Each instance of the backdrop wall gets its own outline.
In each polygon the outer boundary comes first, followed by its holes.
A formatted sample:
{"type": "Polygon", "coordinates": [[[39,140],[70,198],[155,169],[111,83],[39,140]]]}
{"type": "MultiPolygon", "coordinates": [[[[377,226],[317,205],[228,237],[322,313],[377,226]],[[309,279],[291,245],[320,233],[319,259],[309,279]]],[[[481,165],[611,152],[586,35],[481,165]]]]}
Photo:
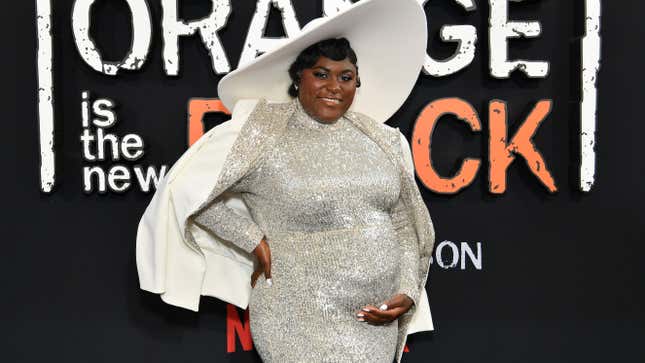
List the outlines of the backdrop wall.
{"type": "MultiPolygon", "coordinates": [[[[437,331],[410,336],[405,362],[499,362],[642,361],[645,357],[640,344],[645,337],[643,241],[641,206],[645,201],[641,180],[645,173],[639,149],[645,128],[639,108],[645,53],[638,43],[645,33],[640,21],[645,5],[640,2],[603,2],[600,28],[602,61],[597,81],[585,85],[598,91],[596,128],[594,149],[580,141],[584,121],[595,122],[580,111],[583,85],[581,42],[591,2],[549,0],[510,2],[508,16],[511,21],[540,21],[540,29],[534,37],[508,40],[508,58],[542,62],[510,73],[508,78],[494,74],[503,68],[496,36],[502,1],[440,0],[424,4],[429,22],[429,57],[450,60],[459,44],[442,41],[439,35],[443,25],[471,25],[457,34],[476,35],[477,40],[460,44],[475,51],[471,62],[466,47],[458,57],[464,69],[442,76],[428,74],[442,66],[430,65],[403,106],[389,121],[410,139],[432,144],[415,152],[417,180],[436,227],[436,250],[427,288],[437,331]],[[472,107],[481,127],[475,132],[462,118],[449,114],[441,115],[431,134],[428,124],[434,120],[423,113],[428,105],[446,98],[453,107],[459,98],[472,107]],[[441,180],[457,175],[465,158],[478,158],[479,166],[458,189],[441,180]],[[507,146],[518,130],[528,130],[538,156],[507,146]],[[583,184],[580,166],[584,159],[596,165],[593,182],[583,184]],[[539,117],[531,113],[540,102],[551,110],[539,117]],[[504,172],[501,166],[509,155],[516,157],[504,172]],[[506,129],[508,137],[501,140],[496,133],[506,129]],[[524,121],[532,114],[536,125],[524,121]]],[[[3,109],[8,110],[2,155],[10,155],[5,171],[6,201],[3,218],[8,233],[2,254],[4,361],[137,362],[257,362],[244,312],[212,298],[202,298],[199,314],[163,304],[157,296],[139,290],[134,255],[136,226],[154,190],[154,182],[203,130],[229,119],[224,112],[210,112],[190,120],[189,108],[217,107],[217,81],[244,58],[244,48],[260,53],[264,46],[349,1],[196,1],[178,1],[177,17],[189,22],[215,14],[201,29],[212,51],[224,56],[213,61],[199,34],[179,37],[178,51],[164,50],[169,30],[182,28],[163,21],[175,1],[148,0],[135,2],[98,0],[86,11],[73,15],[74,1],[36,1],[3,3],[4,51],[0,61],[7,81],[3,88],[3,109]],[[43,83],[47,74],[52,76],[53,113],[44,112],[43,83]],[[102,153],[96,141],[100,132],[124,144],[116,156],[108,145],[102,153]],[[106,64],[90,64],[94,53],[78,34],[87,33],[106,64]],[[51,26],[44,29],[42,13],[51,4],[51,26]],[[51,44],[51,71],[44,61],[47,44],[51,44]],[[149,22],[131,20],[149,13],[149,22]],[[146,45],[146,24],[151,28],[146,45]],[[110,108],[117,118],[110,123],[110,108]]],[[[77,0],[77,9],[92,2],[77,0]]]]}

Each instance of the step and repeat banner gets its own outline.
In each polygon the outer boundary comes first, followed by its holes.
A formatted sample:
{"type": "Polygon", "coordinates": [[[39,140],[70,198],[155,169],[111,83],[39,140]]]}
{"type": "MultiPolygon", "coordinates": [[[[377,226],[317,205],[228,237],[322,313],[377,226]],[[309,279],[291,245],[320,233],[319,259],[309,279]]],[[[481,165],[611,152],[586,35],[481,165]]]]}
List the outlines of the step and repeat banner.
{"type": "MultiPolygon", "coordinates": [[[[640,2],[587,0],[419,0],[427,13],[429,38],[425,63],[411,96],[387,124],[399,128],[411,142],[418,184],[435,225],[436,241],[427,287],[436,330],[409,336],[404,362],[503,362],[642,361],[645,355],[639,345],[645,336],[642,206],[645,169],[639,148],[645,129],[640,104],[645,52],[639,42],[645,31],[639,19],[645,8],[640,2]]],[[[182,153],[206,131],[231,117],[218,98],[217,83],[224,75],[293,36],[311,19],[335,14],[356,1],[343,0],[36,0],[3,4],[3,22],[12,26],[4,33],[11,38],[1,64],[15,84],[5,91],[12,133],[5,139],[12,156],[7,175],[9,204],[4,213],[10,233],[3,262],[5,286],[9,287],[3,303],[6,361],[133,362],[259,362],[249,331],[248,312],[210,297],[202,298],[199,314],[164,304],[156,295],[139,290],[134,251],[137,224],[159,182],[182,153]]]]}

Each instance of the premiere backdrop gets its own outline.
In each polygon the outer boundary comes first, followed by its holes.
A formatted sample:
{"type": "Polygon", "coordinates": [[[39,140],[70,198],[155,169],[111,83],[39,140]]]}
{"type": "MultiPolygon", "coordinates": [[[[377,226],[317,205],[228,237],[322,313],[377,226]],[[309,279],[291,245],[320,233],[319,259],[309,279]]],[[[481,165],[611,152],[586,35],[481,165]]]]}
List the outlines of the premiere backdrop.
{"type": "MultiPolygon", "coordinates": [[[[427,287],[436,330],[410,336],[404,362],[633,362],[645,360],[641,342],[645,339],[644,242],[642,207],[645,197],[641,183],[645,169],[639,150],[645,130],[641,108],[644,27],[640,23],[645,7],[641,2],[576,0],[496,1],[423,0],[429,23],[428,59],[415,88],[403,107],[388,122],[412,140],[418,182],[436,228],[435,254],[427,287]]],[[[10,83],[2,92],[8,130],[3,143],[6,150],[4,229],[9,231],[2,254],[3,308],[3,362],[259,362],[248,333],[248,313],[212,298],[202,298],[199,314],[164,304],[156,295],[139,290],[134,254],[136,227],[160,177],[203,131],[229,119],[217,100],[216,84],[222,76],[295,32],[313,18],[338,11],[351,1],[227,0],[41,0],[3,3],[3,71],[10,83]]]]}

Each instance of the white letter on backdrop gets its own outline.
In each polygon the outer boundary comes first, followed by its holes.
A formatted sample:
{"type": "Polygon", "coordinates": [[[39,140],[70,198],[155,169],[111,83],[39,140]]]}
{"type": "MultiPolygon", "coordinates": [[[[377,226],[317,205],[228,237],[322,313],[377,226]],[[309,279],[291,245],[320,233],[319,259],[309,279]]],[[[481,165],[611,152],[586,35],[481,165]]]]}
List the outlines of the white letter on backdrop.
{"type": "Polygon", "coordinates": [[[351,6],[352,4],[351,0],[323,0],[323,16],[327,17],[332,16],[345,9],[351,6]]]}
{"type": "Polygon", "coordinates": [[[50,0],[37,0],[36,6],[37,18],[37,22],[38,50],[37,54],[38,94],[38,113],[40,145],[40,178],[41,184],[40,188],[42,192],[49,193],[52,191],[55,181],[54,127],[54,123],[52,69],[52,44],[51,21],[51,7],[50,0]]]}
{"type": "Polygon", "coordinates": [[[520,2],[524,0],[490,0],[490,17],[489,21],[490,25],[490,59],[491,75],[496,78],[509,78],[511,72],[518,68],[531,78],[544,78],[548,75],[549,69],[549,62],[535,61],[522,60],[508,61],[508,38],[517,38],[522,37],[531,38],[538,37],[541,32],[541,27],[540,23],[536,21],[524,22],[508,22],[508,1],[520,2]]]}
{"type": "Polygon", "coordinates": [[[601,16],[601,0],[585,0],[586,11],[585,30],[586,34],[582,42],[582,92],[583,90],[581,105],[581,154],[580,177],[580,186],[581,190],[586,192],[590,191],[594,183],[595,175],[595,138],[597,118],[597,85],[596,87],[597,76],[600,68],[601,54],[600,20],[601,16]]]}
{"type": "Polygon", "coordinates": [[[191,36],[198,30],[203,43],[208,50],[212,61],[212,68],[216,74],[226,73],[230,71],[230,65],[224,49],[218,37],[217,32],[227,24],[228,17],[231,11],[230,0],[211,0],[212,6],[212,11],[207,17],[190,22],[183,21],[177,18],[177,11],[178,7],[177,0],[162,0],[163,14],[162,24],[163,28],[163,38],[164,42],[163,49],[164,67],[167,75],[177,75],[179,68],[179,61],[178,40],[179,36],[191,36]]]}
{"type": "MultiPolygon", "coordinates": [[[[471,64],[474,59],[475,55],[477,36],[476,28],[471,25],[444,25],[440,30],[440,36],[442,41],[447,42],[454,42],[458,43],[457,51],[449,58],[444,60],[436,60],[426,55],[423,69],[424,73],[437,77],[446,76],[457,72],[471,64]]],[[[477,5],[471,0],[454,0],[459,4],[467,11],[474,11],[477,5]]],[[[429,0],[420,0],[422,6],[429,0]]]]}
{"type": "Polygon", "coordinates": [[[253,60],[259,55],[272,49],[293,36],[297,35],[300,31],[300,27],[294,11],[293,6],[289,0],[258,0],[256,7],[256,11],[252,19],[240,59],[238,66],[239,67],[253,60]],[[283,24],[286,34],[286,38],[275,38],[263,37],[265,30],[270,10],[272,4],[276,6],[280,11],[282,15],[283,24]]]}
{"type": "Polygon", "coordinates": [[[132,36],[133,36],[131,48],[124,60],[116,62],[104,62],[94,43],[89,34],[91,21],[90,18],[90,9],[95,0],[76,0],[73,6],[72,19],[73,34],[76,46],[83,60],[96,71],[109,75],[116,75],[119,69],[137,70],[141,68],[145,62],[149,50],[151,38],[151,21],[150,14],[146,0],[126,0],[130,8],[132,15],[132,36]]]}
{"type": "Polygon", "coordinates": [[[436,248],[435,254],[436,258],[435,262],[436,261],[441,268],[445,269],[452,268],[456,267],[459,261],[460,254],[458,248],[456,244],[450,241],[441,241],[436,248]],[[451,251],[451,259],[450,264],[446,264],[443,259],[443,255],[442,252],[445,247],[448,247],[451,251]]]}

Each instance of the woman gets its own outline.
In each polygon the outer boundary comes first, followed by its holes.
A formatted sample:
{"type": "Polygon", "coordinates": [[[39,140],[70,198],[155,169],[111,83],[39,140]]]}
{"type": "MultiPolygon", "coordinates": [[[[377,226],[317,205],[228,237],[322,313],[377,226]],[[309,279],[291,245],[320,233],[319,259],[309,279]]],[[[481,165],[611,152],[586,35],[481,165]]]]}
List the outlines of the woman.
{"type": "MultiPolygon", "coordinates": [[[[255,69],[270,69],[276,59],[289,59],[287,45],[228,75],[220,84],[219,95],[226,104],[236,104],[232,117],[246,120],[228,146],[227,157],[217,172],[216,184],[202,187],[213,168],[199,168],[214,143],[210,131],[175,165],[145,214],[139,229],[137,257],[142,288],[163,294],[164,301],[197,310],[189,295],[170,292],[200,288],[201,292],[239,305],[249,304],[251,329],[256,348],[265,362],[327,361],[391,362],[399,359],[417,307],[427,306],[424,288],[434,236],[430,219],[411,175],[409,151],[400,133],[350,109],[360,82],[356,56],[346,39],[318,40],[299,54],[290,69],[292,102],[269,105],[261,100],[243,109],[234,94],[270,93],[252,73],[255,69]],[[245,280],[229,266],[247,252],[255,255],[260,266],[250,275],[253,288],[245,299],[236,295],[235,284],[213,283],[213,269],[232,280],[245,280]],[[250,214],[242,217],[226,199],[230,192],[241,194],[250,214]],[[170,233],[148,224],[148,220],[177,227],[176,235],[182,237],[184,244],[168,243],[170,233]],[[198,283],[187,277],[191,269],[204,270],[198,283]],[[255,87],[240,87],[244,75],[255,83],[255,87]],[[267,283],[255,284],[262,275],[267,283]],[[213,237],[217,244],[203,243],[213,237]],[[153,270],[144,262],[153,260],[153,270]],[[215,245],[220,250],[209,256],[215,245]],[[203,255],[201,260],[190,251],[203,255]]],[[[291,51],[317,37],[322,39],[330,30],[336,31],[357,16],[393,13],[386,0],[365,0],[290,43],[291,51]]],[[[412,0],[399,3],[396,9],[407,23],[419,16],[419,6],[412,0]]],[[[392,103],[400,103],[414,83],[401,71],[404,85],[393,82],[392,103]]],[[[397,108],[372,102],[366,103],[391,114],[397,108]]],[[[415,70],[418,74],[421,58],[416,51],[415,70]]],[[[377,80],[369,70],[367,79],[377,80]]],[[[425,36],[425,27],[418,29],[425,36]]]]}
{"type": "Polygon", "coordinates": [[[216,201],[195,219],[197,224],[257,256],[261,266],[252,276],[253,289],[249,304],[251,331],[256,347],[265,362],[314,361],[350,359],[354,361],[368,359],[372,362],[390,362],[394,359],[398,329],[397,318],[410,309],[417,295],[418,248],[411,241],[398,238],[396,228],[404,228],[391,220],[390,213],[399,197],[399,172],[381,149],[343,117],[353,100],[359,81],[356,56],[345,38],[324,40],[305,49],[291,66],[292,85],[290,89],[296,110],[279,140],[271,151],[263,155],[257,166],[228,190],[242,193],[254,219],[240,216],[220,201],[216,201]],[[267,282],[271,281],[273,266],[277,281],[272,287],[254,284],[260,273],[264,273],[267,282]],[[377,326],[364,327],[356,322],[366,322],[377,326]],[[380,310],[372,304],[384,303],[380,310]]]}

